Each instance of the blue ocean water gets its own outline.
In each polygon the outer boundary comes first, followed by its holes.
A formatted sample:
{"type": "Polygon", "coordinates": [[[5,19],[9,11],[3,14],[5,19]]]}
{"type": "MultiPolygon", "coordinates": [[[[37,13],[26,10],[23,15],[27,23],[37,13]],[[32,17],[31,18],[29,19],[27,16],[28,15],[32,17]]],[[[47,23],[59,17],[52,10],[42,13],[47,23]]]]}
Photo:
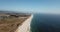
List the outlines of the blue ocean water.
{"type": "Polygon", "coordinates": [[[60,32],[60,15],[54,14],[34,14],[33,21],[32,19],[31,26],[31,32],[60,32]]]}

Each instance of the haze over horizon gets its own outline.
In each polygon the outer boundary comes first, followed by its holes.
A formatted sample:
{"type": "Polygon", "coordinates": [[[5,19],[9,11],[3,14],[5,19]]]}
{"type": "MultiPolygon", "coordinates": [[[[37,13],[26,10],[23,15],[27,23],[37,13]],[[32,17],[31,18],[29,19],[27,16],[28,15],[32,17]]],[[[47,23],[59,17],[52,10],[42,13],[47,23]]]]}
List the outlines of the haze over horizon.
{"type": "Polygon", "coordinates": [[[41,13],[39,12],[43,13],[41,12],[46,13],[59,13],[60,11],[60,0],[0,0],[0,10],[10,10],[8,11],[12,10],[10,11],[22,12],[28,12],[37,13],[41,13]]]}

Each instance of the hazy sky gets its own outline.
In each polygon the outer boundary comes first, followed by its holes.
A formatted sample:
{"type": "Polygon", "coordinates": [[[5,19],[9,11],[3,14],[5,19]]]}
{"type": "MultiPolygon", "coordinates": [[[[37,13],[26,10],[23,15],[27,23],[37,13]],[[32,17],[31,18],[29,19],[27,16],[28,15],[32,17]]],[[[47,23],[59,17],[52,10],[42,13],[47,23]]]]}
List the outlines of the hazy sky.
{"type": "Polygon", "coordinates": [[[57,12],[55,11],[60,12],[60,0],[0,0],[0,10],[10,10],[17,11],[21,12],[19,11],[26,12],[52,12],[50,11],[55,12],[57,12]]]}

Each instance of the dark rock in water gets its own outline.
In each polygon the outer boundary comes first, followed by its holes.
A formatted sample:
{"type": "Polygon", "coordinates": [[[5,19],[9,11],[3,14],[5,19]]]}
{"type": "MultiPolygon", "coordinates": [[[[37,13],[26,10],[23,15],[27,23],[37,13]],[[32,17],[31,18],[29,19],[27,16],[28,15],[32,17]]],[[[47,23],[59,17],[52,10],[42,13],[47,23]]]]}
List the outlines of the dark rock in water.
{"type": "Polygon", "coordinates": [[[31,31],[34,32],[60,32],[60,15],[48,14],[35,14],[33,19],[31,23],[31,31]]]}

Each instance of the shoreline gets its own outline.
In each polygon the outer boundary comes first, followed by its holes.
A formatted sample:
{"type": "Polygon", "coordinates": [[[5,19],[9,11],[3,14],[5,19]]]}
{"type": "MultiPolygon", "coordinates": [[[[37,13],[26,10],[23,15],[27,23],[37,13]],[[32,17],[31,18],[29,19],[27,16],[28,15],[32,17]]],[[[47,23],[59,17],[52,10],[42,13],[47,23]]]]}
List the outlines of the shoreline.
{"type": "Polygon", "coordinates": [[[23,22],[21,26],[19,26],[17,30],[14,32],[30,32],[30,25],[33,18],[33,13],[28,19],[23,22]]]}

